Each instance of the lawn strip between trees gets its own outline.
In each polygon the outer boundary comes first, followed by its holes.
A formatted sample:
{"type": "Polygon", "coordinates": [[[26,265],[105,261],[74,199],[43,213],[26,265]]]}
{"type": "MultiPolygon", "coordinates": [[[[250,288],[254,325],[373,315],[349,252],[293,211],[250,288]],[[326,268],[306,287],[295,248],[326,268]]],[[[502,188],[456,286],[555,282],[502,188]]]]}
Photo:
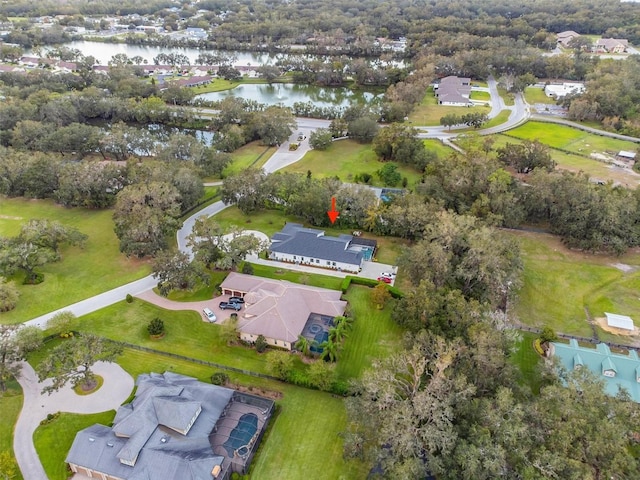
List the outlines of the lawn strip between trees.
{"type": "Polygon", "coordinates": [[[44,282],[36,286],[21,284],[24,276],[21,272],[10,279],[15,280],[20,292],[20,296],[17,306],[14,310],[0,314],[0,323],[15,323],[22,322],[146,276],[151,272],[148,262],[126,257],[119,252],[117,239],[113,230],[112,210],[89,210],[81,208],[66,208],[55,204],[50,200],[34,200],[22,198],[3,198],[0,204],[0,236],[16,236],[22,225],[31,219],[44,219],[55,220],[66,226],[74,227],[89,236],[84,247],[63,247],[60,260],[37,268],[37,271],[44,274],[44,282]]]}
{"type": "MultiPolygon", "coordinates": [[[[386,164],[378,160],[371,144],[362,144],[349,139],[335,141],[325,150],[311,150],[299,161],[284,168],[285,172],[306,174],[310,171],[314,178],[338,177],[342,182],[348,183],[355,182],[356,177],[365,173],[372,175],[371,185],[383,188],[384,184],[376,172],[386,164]]],[[[398,163],[397,170],[402,176],[407,178],[409,185],[413,185],[420,181],[421,173],[410,166],[398,163]]]]}
{"type": "MultiPolygon", "coordinates": [[[[585,306],[589,306],[593,316],[600,316],[608,306],[627,308],[624,300],[617,295],[622,295],[639,282],[640,254],[631,252],[620,257],[600,255],[596,256],[567,249],[558,238],[549,234],[509,231],[509,234],[518,238],[524,264],[523,285],[513,308],[518,318],[523,324],[541,328],[547,324],[558,332],[587,337],[592,337],[592,330],[586,319],[585,306]],[[629,265],[631,272],[625,273],[613,264],[629,265]]],[[[636,312],[640,313],[637,305],[630,311],[625,310],[617,312],[632,315],[636,312]]]]}

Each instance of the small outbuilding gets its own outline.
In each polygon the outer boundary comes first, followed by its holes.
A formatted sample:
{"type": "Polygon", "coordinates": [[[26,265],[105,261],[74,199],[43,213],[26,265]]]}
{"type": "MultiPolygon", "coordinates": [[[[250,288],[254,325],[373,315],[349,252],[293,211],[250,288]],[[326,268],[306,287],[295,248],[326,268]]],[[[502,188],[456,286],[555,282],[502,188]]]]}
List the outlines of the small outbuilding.
{"type": "Polygon", "coordinates": [[[633,331],[635,328],[633,320],[629,317],[624,315],[614,314],[606,312],[605,311],[605,315],[607,319],[607,326],[612,327],[633,331]]]}

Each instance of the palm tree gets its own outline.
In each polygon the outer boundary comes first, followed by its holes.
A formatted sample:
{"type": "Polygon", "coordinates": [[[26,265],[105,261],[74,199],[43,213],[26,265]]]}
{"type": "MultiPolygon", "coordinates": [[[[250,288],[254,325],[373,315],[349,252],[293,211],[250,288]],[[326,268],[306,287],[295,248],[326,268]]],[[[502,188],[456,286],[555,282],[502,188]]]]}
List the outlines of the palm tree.
{"type": "Polygon", "coordinates": [[[338,344],[333,342],[330,338],[320,344],[320,348],[322,348],[321,358],[324,360],[328,360],[334,363],[337,359],[338,344]]]}
{"type": "Polygon", "coordinates": [[[341,321],[337,326],[330,328],[328,333],[329,335],[329,339],[336,344],[340,344],[347,336],[347,327],[345,323],[341,321]]]}
{"type": "Polygon", "coordinates": [[[311,345],[309,341],[305,336],[299,335],[298,339],[294,345],[294,347],[304,355],[309,357],[311,345]]]}
{"type": "Polygon", "coordinates": [[[352,317],[342,316],[336,316],[333,320],[333,326],[338,327],[343,324],[346,331],[350,330],[353,324],[353,319],[352,317]]]}

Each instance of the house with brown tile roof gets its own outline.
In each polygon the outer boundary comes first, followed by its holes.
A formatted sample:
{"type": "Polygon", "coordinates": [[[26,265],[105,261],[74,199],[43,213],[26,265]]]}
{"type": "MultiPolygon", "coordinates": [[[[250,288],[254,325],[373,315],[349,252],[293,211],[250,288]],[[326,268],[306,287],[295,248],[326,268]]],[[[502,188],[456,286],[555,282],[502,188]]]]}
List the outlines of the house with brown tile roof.
{"type": "Polygon", "coordinates": [[[609,53],[618,54],[625,53],[629,45],[627,39],[602,38],[597,41],[595,45],[595,49],[596,53],[609,53]]]}
{"type": "Polygon", "coordinates": [[[332,290],[231,272],[220,286],[223,294],[243,297],[246,305],[238,314],[238,329],[241,339],[248,342],[255,342],[259,335],[263,335],[269,345],[291,350],[312,315],[319,315],[333,318],[344,314],[347,303],[341,299],[341,292],[332,290]]]}
{"type": "Polygon", "coordinates": [[[561,32],[556,35],[557,41],[557,43],[561,44],[564,47],[568,47],[570,42],[574,39],[581,36],[577,32],[570,30],[569,31],[565,31],[561,32]]]}

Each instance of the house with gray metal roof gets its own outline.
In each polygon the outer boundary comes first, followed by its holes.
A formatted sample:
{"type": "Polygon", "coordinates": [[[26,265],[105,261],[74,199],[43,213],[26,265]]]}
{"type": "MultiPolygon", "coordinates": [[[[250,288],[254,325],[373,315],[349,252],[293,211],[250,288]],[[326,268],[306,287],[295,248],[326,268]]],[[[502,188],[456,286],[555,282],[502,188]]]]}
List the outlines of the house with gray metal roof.
{"type": "Polygon", "coordinates": [[[140,375],[136,383],[138,387],[134,400],[118,409],[112,427],[96,424],[77,433],[66,460],[72,471],[93,478],[108,480],[148,480],[152,479],[175,480],[225,480],[234,471],[245,473],[272,413],[274,401],[240,393],[233,390],[200,382],[193,378],[173,373],[161,374],[140,375]],[[250,420],[250,428],[245,428],[246,419],[250,420]]]}
{"type": "Polygon", "coordinates": [[[355,273],[360,271],[364,260],[368,260],[373,254],[371,245],[361,241],[358,237],[341,233],[338,237],[324,235],[324,231],[305,227],[296,223],[287,223],[281,231],[273,235],[268,253],[269,259],[273,260],[355,273]]]}

